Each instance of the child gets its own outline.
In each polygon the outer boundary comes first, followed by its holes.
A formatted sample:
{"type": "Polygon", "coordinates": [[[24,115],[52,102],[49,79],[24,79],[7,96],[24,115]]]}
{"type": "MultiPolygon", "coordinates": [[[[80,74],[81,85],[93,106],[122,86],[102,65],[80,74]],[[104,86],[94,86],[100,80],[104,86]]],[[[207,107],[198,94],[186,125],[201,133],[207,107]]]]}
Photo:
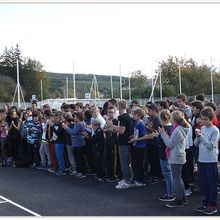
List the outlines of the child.
{"type": "Polygon", "coordinates": [[[117,137],[117,133],[113,132],[111,128],[110,127],[113,123],[113,125],[117,125],[118,123],[118,121],[115,117],[114,119],[115,109],[114,107],[110,107],[107,109],[106,124],[103,130],[105,133],[105,140],[106,152],[106,156],[107,176],[107,182],[115,182],[117,177],[118,177],[118,154],[117,137]]]}
{"type": "MultiPolygon", "coordinates": [[[[85,131],[83,123],[83,113],[79,111],[74,113],[74,115],[73,119],[75,123],[75,127],[74,124],[70,123],[68,125],[63,123],[62,126],[69,135],[71,135],[71,145],[67,145],[67,148],[68,154],[72,168],[72,170],[70,174],[75,176],[78,178],[84,178],[86,177],[85,166],[85,157],[84,159],[85,153],[85,140],[81,133],[85,131]]],[[[70,118],[66,117],[68,121],[70,118]]]]}
{"type": "Polygon", "coordinates": [[[40,163],[39,149],[41,137],[42,137],[42,129],[41,124],[39,120],[39,116],[37,111],[34,111],[32,115],[32,120],[27,121],[27,122],[24,126],[25,131],[26,129],[28,148],[28,163],[32,168],[36,168],[40,163]]]}
{"type": "Polygon", "coordinates": [[[62,127],[62,124],[61,126],[63,119],[62,114],[63,113],[58,111],[58,112],[55,113],[54,118],[54,123],[51,129],[53,140],[55,152],[56,157],[58,164],[58,169],[56,173],[58,176],[66,175],[65,171],[64,173],[65,167],[64,153],[65,135],[65,131],[62,127]]]}
{"type": "Polygon", "coordinates": [[[6,166],[7,152],[6,146],[6,142],[8,134],[8,126],[5,119],[5,113],[3,109],[1,109],[0,112],[0,146],[2,167],[6,166]]]}
{"type": "Polygon", "coordinates": [[[168,161],[171,166],[172,176],[173,178],[174,188],[176,196],[175,200],[170,202],[169,204],[166,204],[166,206],[171,208],[176,207],[182,207],[186,204],[188,204],[188,201],[186,200],[184,184],[182,179],[181,177],[182,167],[183,165],[186,161],[186,154],[185,150],[186,146],[186,139],[189,128],[189,123],[185,120],[184,113],[184,112],[178,110],[174,110],[171,115],[171,119],[173,122],[173,127],[170,133],[170,138],[169,136],[165,131],[165,129],[159,127],[158,130],[165,144],[170,150],[171,151],[166,153],[169,157],[168,161]]]}
{"type": "Polygon", "coordinates": [[[47,138],[48,122],[50,117],[51,111],[47,109],[47,110],[44,111],[44,117],[42,117],[41,122],[43,131],[41,143],[40,147],[39,152],[41,159],[41,166],[38,167],[38,169],[45,169],[47,170],[52,167],[51,166],[52,164],[49,150],[48,137],[47,138]]]}
{"type": "Polygon", "coordinates": [[[199,155],[198,162],[199,180],[201,188],[205,198],[204,198],[202,206],[196,209],[197,212],[201,212],[205,214],[210,215],[217,213],[217,195],[218,173],[217,165],[218,149],[219,131],[217,127],[212,124],[212,121],[214,117],[214,110],[210,107],[205,107],[201,112],[201,117],[204,126],[199,130],[196,131],[195,146],[199,146],[199,155]]]}
{"type": "Polygon", "coordinates": [[[7,122],[9,127],[8,130],[8,144],[9,156],[11,159],[11,161],[12,163],[22,157],[22,142],[20,129],[21,125],[22,122],[20,120],[17,114],[16,110],[10,110],[9,115],[7,122]]]}
{"type": "MultiPolygon", "coordinates": [[[[166,183],[167,194],[166,194],[158,199],[161,201],[172,201],[175,199],[174,194],[173,181],[171,167],[169,163],[168,162],[168,156],[170,156],[166,154],[166,146],[162,139],[160,135],[158,136],[157,134],[159,133],[155,133],[154,135],[153,133],[154,139],[152,140],[155,140],[158,147],[159,152],[160,164],[163,176],[164,176],[166,183]]],[[[170,136],[170,133],[173,127],[170,121],[171,115],[170,111],[167,109],[163,109],[160,113],[160,122],[163,127],[168,135],[170,136]]]]}
{"type": "Polygon", "coordinates": [[[129,143],[133,143],[133,145],[131,149],[132,167],[133,168],[134,178],[133,178],[135,186],[143,186],[147,185],[144,182],[144,155],[146,147],[146,140],[144,140],[145,137],[147,133],[146,128],[142,120],[144,116],[144,111],[141,109],[136,109],[133,113],[133,118],[135,122],[134,131],[134,136],[129,142],[129,143]]]}
{"type": "Polygon", "coordinates": [[[96,171],[96,179],[101,182],[104,182],[105,173],[105,169],[104,164],[105,166],[104,159],[104,135],[103,131],[101,127],[101,124],[99,120],[95,119],[94,121],[93,119],[92,126],[93,132],[91,138],[92,141],[95,149],[95,153],[96,171]]]}

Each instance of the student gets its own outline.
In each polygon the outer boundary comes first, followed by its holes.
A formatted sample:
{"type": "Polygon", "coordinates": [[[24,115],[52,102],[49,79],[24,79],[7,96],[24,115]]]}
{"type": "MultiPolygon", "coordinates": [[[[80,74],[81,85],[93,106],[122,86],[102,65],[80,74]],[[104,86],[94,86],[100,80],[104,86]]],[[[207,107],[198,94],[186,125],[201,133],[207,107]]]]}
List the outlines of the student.
{"type": "MultiPolygon", "coordinates": [[[[146,152],[148,161],[150,165],[149,177],[149,181],[153,184],[154,184],[158,183],[161,179],[162,175],[162,171],[161,170],[159,157],[158,148],[155,142],[149,140],[146,152]]],[[[157,131],[158,131],[158,127],[160,126],[160,121],[158,115],[158,110],[156,106],[157,105],[152,104],[148,105],[147,104],[149,119],[148,117],[147,128],[150,134],[151,133],[157,131]]]]}
{"type": "Polygon", "coordinates": [[[33,168],[37,168],[35,167],[39,166],[40,162],[39,148],[42,135],[42,129],[41,124],[39,120],[39,115],[37,111],[34,111],[32,115],[32,120],[27,121],[27,122],[24,126],[27,136],[28,150],[28,165],[32,167],[33,168]]]}
{"type": "MultiPolygon", "coordinates": [[[[77,174],[76,167],[76,163],[73,151],[72,140],[72,138],[70,134],[65,130],[65,143],[67,153],[67,157],[66,161],[69,162],[70,166],[68,169],[68,174],[72,176],[78,175],[77,174]]],[[[75,123],[71,112],[66,112],[64,115],[65,122],[63,123],[66,125],[70,128],[73,129],[75,125],[75,123]]],[[[64,127],[62,123],[62,127],[65,129],[66,127],[65,125],[64,127]]]]}
{"type": "MultiPolygon", "coordinates": [[[[166,187],[167,193],[163,196],[158,199],[161,201],[173,201],[175,198],[174,194],[173,179],[172,174],[171,167],[168,161],[169,155],[167,148],[163,140],[159,134],[159,137],[157,132],[155,133],[153,133],[154,141],[156,141],[157,146],[158,146],[160,162],[161,170],[166,182],[166,187]]],[[[166,133],[167,133],[169,137],[173,126],[170,120],[171,118],[171,114],[169,110],[167,109],[163,109],[160,113],[160,122],[166,133]]]]}
{"type": "MultiPolygon", "coordinates": [[[[87,170],[87,174],[90,175],[95,175],[95,149],[93,149],[93,146],[90,139],[91,133],[87,132],[89,133],[86,132],[86,136],[85,140],[86,144],[85,148],[85,152],[88,165],[87,170]]],[[[91,110],[85,110],[84,113],[84,125],[85,129],[89,129],[92,133],[91,125],[91,121],[92,115],[91,110]]]]}
{"type": "Polygon", "coordinates": [[[117,100],[113,98],[109,100],[108,103],[108,108],[111,107],[113,107],[115,110],[114,118],[118,119],[119,113],[119,111],[117,107],[117,100]]]}
{"type": "Polygon", "coordinates": [[[218,151],[219,129],[211,123],[214,117],[214,110],[210,107],[205,107],[201,112],[201,118],[204,125],[201,130],[197,130],[196,134],[195,145],[199,147],[199,156],[198,160],[199,172],[199,178],[200,186],[203,192],[204,198],[202,206],[196,209],[197,212],[201,212],[207,215],[211,215],[217,212],[217,195],[218,173],[217,163],[218,151]]]}
{"type": "Polygon", "coordinates": [[[92,115],[91,122],[92,124],[93,120],[97,119],[100,123],[100,127],[103,129],[105,125],[106,122],[104,118],[101,116],[100,111],[98,107],[94,107],[92,110],[92,115]]]}
{"type": "Polygon", "coordinates": [[[91,136],[91,140],[94,146],[95,152],[96,175],[95,177],[98,181],[103,182],[105,181],[104,176],[105,178],[105,170],[104,153],[104,135],[103,130],[102,130],[100,121],[96,119],[97,120],[93,120],[92,125],[93,132],[91,136]]]}
{"type": "Polygon", "coordinates": [[[51,158],[49,150],[48,137],[47,138],[48,122],[50,117],[51,111],[48,109],[44,111],[44,116],[41,121],[43,131],[41,143],[40,147],[39,152],[41,159],[41,166],[38,166],[38,169],[50,169],[52,164],[51,158]]]}
{"type": "Polygon", "coordinates": [[[159,128],[158,130],[165,144],[170,150],[171,151],[166,153],[170,156],[168,160],[170,165],[171,165],[172,177],[173,177],[174,189],[176,197],[174,201],[172,201],[168,204],[166,204],[166,206],[171,208],[176,207],[182,207],[186,204],[188,204],[188,201],[186,200],[184,184],[183,181],[181,177],[182,167],[183,165],[186,161],[186,154],[185,150],[186,146],[186,139],[189,128],[189,124],[188,123],[185,119],[184,114],[182,111],[177,110],[172,112],[171,117],[172,122],[173,120],[173,128],[172,128],[170,136],[166,133],[164,128],[159,128]]]}
{"type": "Polygon", "coordinates": [[[11,159],[11,163],[12,163],[22,157],[24,155],[20,155],[22,154],[22,144],[20,128],[21,126],[21,122],[15,110],[10,110],[8,119],[7,121],[9,129],[8,130],[8,144],[9,156],[11,159]]]}
{"type": "Polygon", "coordinates": [[[55,152],[56,157],[58,164],[58,170],[56,171],[56,175],[61,176],[67,174],[64,172],[65,166],[64,153],[65,135],[65,131],[62,127],[61,125],[63,121],[62,112],[59,111],[55,113],[54,118],[54,123],[52,127],[51,128],[53,140],[55,152]]]}
{"type": "Polygon", "coordinates": [[[187,98],[185,94],[180,94],[176,97],[177,101],[177,104],[180,110],[182,110],[186,115],[189,121],[191,121],[192,117],[192,111],[190,107],[190,106],[187,105],[187,98]]]}
{"type": "Polygon", "coordinates": [[[118,121],[115,117],[114,119],[115,109],[114,107],[109,107],[107,111],[106,124],[103,130],[105,134],[105,138],[106,156],[107,176],[107,182],[114,182],[117,180],[119,173],[119,167],[118,163],[119,161],[118,154],[117,137],[117,133],[113,132],[111,129],[111,125],[118,125],[118,121]]]}
{"type": "Polygon", "coordinates": [[[48,169],[49,172],[56,173],[57,167],[58,167],[56,158],[54,142],[56,139],[56,135],[53,135],[52,128],[52,127],[54,124],[54,119],[55,115],[56,114],[52,113],[51,112],[50,117],[48,121],[48,125],[47,129],[46,138],[48,141],[50,157],[51,157],[51,168],[48,169]]]}
{"type": "Polygon", "coordinates": [[[134,131],[133,138],[128,142],[133,144],[131,148],[132,168],[134,175],[133,179],[134,181],[134,185],[138,187],[141,186],[145,186],[144,179],[145,178],[144,173],[144,155],[146,147],[146,140],[143,139],[147,133],[146,127],[142,121],[142,120],[144,116],[144,111],[141,109],[136,109],[133,113],[133,118],[135,122],[134,129],[134,131]]]}
{"type": "Polygon", "coordinates": [[[1,163],[2,167],[6,166],[7,164],[6,160],[7,158],[7,151],[6,144],[8,133],[8,127],[5,117],[5,113],[4,109],[0,109],[0,145],[1,159],[1,163]]]}
{"type": "Polygon", "coordinates": [[[118,126],[112,125],[111,128],[113,131],[118,133],[118,142],[119,154],[120,164],[122,175],[122,180],[117,183],[119,184],[114,187],[117,189],[123,189],[128,188],[132,186],[130,182],[129,183],[130,175],[130,166],[129,168],[130,160],[130,146],[128,142],[130,137],[132,133],[132,125],[130,116],[127,112],[127,105],[125,100],[122,100],[118,102],[119,114],[120,114],[118,118],[118,126]]]}
{"type": "MultiPolygon", "coordinates": [[[[72,143],[71,147],[73,148],[74,158],[75,158],[77,174],[75,172],[75,177],[79,178],[83,178],[87,177],[85,167],[85,140],[83,136],[82,137],[82,132],[84,132],[85,131],[83,123],[83,113],[81,112],[75,112],[74,115],[73,120],[74,118],[75,125],[73,128],[71,125],[71,127],[66,124],[62,123],[62,127],[64,128],[66,132],[71,135],[72,143]]],[[[74,170],[75,166],[72,162],[72,165],[74,170]]]]}

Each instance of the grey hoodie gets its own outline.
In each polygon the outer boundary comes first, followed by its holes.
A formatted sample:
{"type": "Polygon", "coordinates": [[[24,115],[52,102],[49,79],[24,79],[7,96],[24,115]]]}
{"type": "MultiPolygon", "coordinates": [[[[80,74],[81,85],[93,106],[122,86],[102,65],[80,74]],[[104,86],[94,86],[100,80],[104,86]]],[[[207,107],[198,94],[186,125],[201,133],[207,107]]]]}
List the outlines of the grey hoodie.
{"type": "Polygon", "coordinates": [[[179,126],[175,128],[171,136],[169,137],[167,133],[165,132],[162,133],[161,136],[165,144],[169,149],[170,147],[170,156],[168,160],[169,163],[172,164],[184,164],[186,161],[186,156],[185,149],[187,145],[186,140],[187,134],[189,130],[189,128],[184,127],[180,125],[179,126]]]}
{"type": "Polygon", "coordinates": [[[194,142],[195,146],[199,146],[199,156],[198,161],[204,163],[214,163],[218,161],[217,159],[218,157],[218,148],[219,134],[219,130],[216,126],[212,125],[211,127],[207,127],[203,126],[201,130],[201,137],[196,137],[195,141],[194,142]]]}

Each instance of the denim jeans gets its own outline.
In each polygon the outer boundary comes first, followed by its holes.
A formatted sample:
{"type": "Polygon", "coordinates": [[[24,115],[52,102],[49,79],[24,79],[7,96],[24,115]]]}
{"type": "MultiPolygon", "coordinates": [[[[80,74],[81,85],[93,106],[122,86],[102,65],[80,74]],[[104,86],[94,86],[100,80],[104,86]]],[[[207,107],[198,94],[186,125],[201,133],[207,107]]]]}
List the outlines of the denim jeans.
{"type": "Polygon", "coordinates": [[[160,164],[162,172],[166,181],[167,194],[169,195],[173,195],[174,193],[173,180],[171,168],[170,163],[169,165],[168,160],[161,160],[160,158],[160,164]]]}
{"type": "Polygon", "coordinates": [[[64,144],[54,144],[56,157],[58,164],[59,169],[57,170],[63,172],[65,168],[64,152],[64,144]]]}
{"type": "Polygon", "coordinates": [[[130,161],[130,146],[119,146],[119,157],[120,163],[122,174],[124,179],[127,180],[130,178],[130,169],[129,165],[130,161]]]}

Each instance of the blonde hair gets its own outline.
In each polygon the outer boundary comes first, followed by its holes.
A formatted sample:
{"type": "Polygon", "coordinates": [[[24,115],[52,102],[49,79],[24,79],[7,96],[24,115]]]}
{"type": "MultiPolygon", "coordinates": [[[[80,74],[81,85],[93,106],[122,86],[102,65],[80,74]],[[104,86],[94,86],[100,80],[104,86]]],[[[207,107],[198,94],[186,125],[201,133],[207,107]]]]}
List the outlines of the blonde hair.
{"type": "Polygon", "coordinates": [[[190,126],[186,119],[185,120],[185,115],[183,111],[177,110],[176,110],[172,112],[171,116],[172,120],[180,124],[181,126],[186,127],[190,127],[190,126]]]}

